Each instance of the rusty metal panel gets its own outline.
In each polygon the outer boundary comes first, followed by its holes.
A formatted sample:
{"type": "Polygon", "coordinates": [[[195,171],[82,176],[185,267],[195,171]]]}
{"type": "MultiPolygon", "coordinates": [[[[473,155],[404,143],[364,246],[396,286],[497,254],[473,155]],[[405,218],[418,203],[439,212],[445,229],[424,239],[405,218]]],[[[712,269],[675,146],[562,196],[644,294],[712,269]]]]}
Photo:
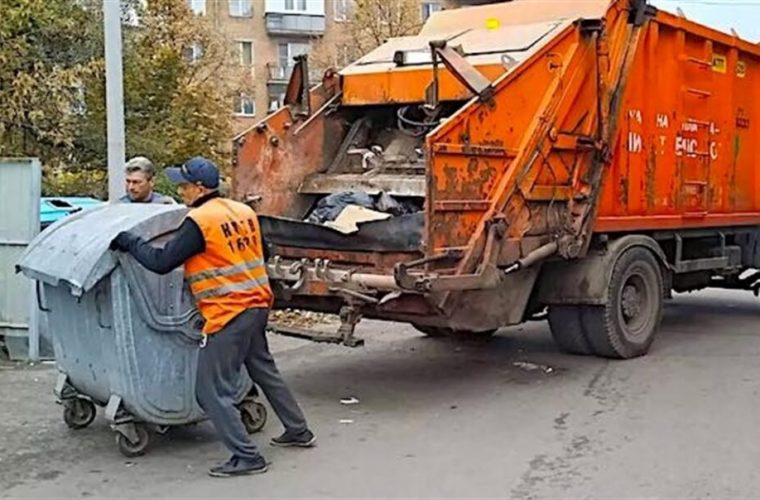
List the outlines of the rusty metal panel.
{"type": "MultiPolygon", "coordinates": [[[[445,39],[449,47],[461,50],[464,58],[488,80],[493,81],[515,68],[546,44],[559,32],[565,29],[570,23],[562,19],[536,23],[489,29],[484,24],[477,29],[465,30],[457,29],[446,35],[424,35],[392,39],[341,71],[343,79],[343,105],[354,105],[386,103],[418,102],[424,100],[425,90],[433,78],[432,59],[430,43],[441,38],[445,39]],[[400,66],[393,60],[396,53],[401,53],[409,62],[400,66]]],[[[467,99],[474,94],[448,70],[440,68],[438,97],[442,101],[467,99]]]]}
{"type": "MultiPolygon", "coordinates": [[[[428,241],[432,242],[428,249],[431,254],[450,246],[472,246],[482,235],[484,221],[491,217],[490,212],[465,212],[458,214],[449,210],[441,210],[444,202],[458,200],[481,200],[493,203],[508,190],[507,183],[515,183],[518,177],[516,157],[520,155],[524,163],[531,154],[523,150],[526,138],[535,132],[536,117],[542,104],[551,94],[547,82],[557,82],[557,71],[544,61],[558,59],[554,54],[573,50],[572,32],[565,31],[563,37],[554,40],[522,67],[518,68],[497,86],[492,107],[473,101],[446,123],[431,133],[428,139],[430,174],[428,189],[428,241]],[[547,89],[544,95],[535,89],[547,89]]],[[[511,214],[509,232],[511,236],[521,237],[529,230],[530,211],[518,210],[511,214]]]]}
{"type": "Polygon", "coordinates": [[[425,177],[421,175],[381,174],[374,175],[352,174],[314,174],[305,178],[297,192],[304,194],[326,194],[351,191],[367,193],[373,195],[383,192],[395,196],[418,197],[424,197],[426,189],[425,177]]]}
{"type": "Polygon", "coordinates": [[[656,227],[709,227],[760,223],[760,145],[757,139],[760,135],[760,47],[671,15],[661,11],[645,32],[632,70],[621,113],[622,125],[605,185],[596,231],[626,231],[656,227]]]}
{"type": "MultiPolygon", "coordinates": [[[[491,202],[490,209],[474,218],[466,214],[457,221],[451,212],[437,210],[440,201],[450,199],[463,183],[470,189],[481,186],[479,173],[483,158],[464,153],[455,161],[452,155],[440,156],[433,152],[429,157],[431,179],[428,188],[428,223],[429,254],[434,254],[449,240],[468,249],[456,272],[461,275],[471,273],[482,262],[485,235],[490,224],[501,216],[506,222],[507,239],[544,236],[546,243],[555,239],[555,250],[564,256],[575,256],[584,251],[582,244],[573,243],[588,238],[586,230],[596,207],[601,159],[600,153],[617,129],[608,123],[610,114],[617,113],[616,89],[625,86],[631,59],[625,54],[636,54],[639,29],[632,28],[628,21],[627,2],[620,0],[609,11],[606,23],[577,23],[560,32],[515,69],[495,83],[492,102],[486,104],[473,100],[428,136],[427,147],[432,151],[437,143],[457,143],[495,146],[518,152],[514,157],[501,160],[494,158],[484,198],[491,202]],[[568,154],[567,135],[577,136],[576,149],[568,154]],[[458,238],[468,234],[465,244],[458,238]]],[[[440,304],[448,310],[456,307],[456,295],[445,298],[440,304]]]]}
{"type": "MultiPolygon", "coordinates": [[[[343,87],[343,105],[360,105],[413,103],[424,101],[426,89],[432,81],[432,69],[424,67],[420,68],[410,67],[400,71],[377,73],[359,73],[346,78],[343,87]]],[[[459,101],[468,100],[473,94],[446,69],[441,69],[439,79],[439,95],[441,100],[459,101]]],[[[505,74],[505,67],[500,63],[475,66],[492,82],[505,74]]]]}
{"type": "MultiPolygon", "coordinates": [[[[433,72],[426,60],[431,40],[446,38],[452,48],[458,35],[495,53],[465,56],[465,60],[492,81],[493,94],[488,103],[480,102],[450,73],[458,68],[441,69],[438,90],[440,101],[453,100],[461,106],[425,136],[425,222],[424,253],[431,258],[457,250],[452,262],[427,261],[417,275],[442,282],[465,277],[470,281],[430,300],[436,307],[437,319],[467,329],[495,317],[475,313],[453,319],[464,296],[461,291],[479,280],[486,248],[499,244],[499,265],[508,269],[549,244],[566,260],[584,256],[593,231],[637,233],[646,230],[760,224],[760,181],[759,154],[760,47],[662,12],[644,9],[645,4],[627,0],[576,2],[518,0],[510,4],[484,7],[477,11],[454,11],[433,16],[421,35],[392,42],[343,71],[338,116],[351,117],[377,113],[381,118],[373,126],[388,127],[400,103],[423,103],[433,72]],[[555,23],[549,34],[526,44],[516,44],[517,36],[548,22],[555,23]],[[392,58],[398,49],[419,56],[418,64],[392,58]],[[492,237],[495,223],[504,225],[497,244],[492,237]],[[517,52],[504,57],[509,35],[517,52]]],[[[329,140],[346,134],[326,116],[300,126],[303,136],[292,132],[287,110],[268,117],[266,127],[245,135],[236,176],[240,192],[253,186],[270,199],[263,205],[271,214],[296,216],[305,198],[296,192],[320,192],[309,184],[327,181],[331,190],[342,187],[336,179],[323,177],[317,155],[330,147],[329,140]]],[[[520,299],[481,289],[467,299],[510,310],[498,320],[513,321],[520,310],[520,299]]],[[[388,261],[372,266],[364,255],[330,254],[348,265],[355,259],[372,279],[388,284],[388,261]]],[[[534,282],[526,279],[509,292],[528,297],[534,282]]],[[[330,294],[326,283],[317,281],[304,288],[319,294],[330,294]]],[[[300,251],[300,255],[319,260],[320,252],[300,251]]]]}
{"type": "Polygon", "coordinates": [[[241,200],[251,196],[262,196],[259,211],[265,214],[302,218],[310,205],[310,201],[298,193],[298,188],[306,176],[324,170],[332,160],[345,133],[343,122],[326,116],[328,106],[339,96],[335,75],[326,75],[323,83],[310,91],[310,108],[314,113],[305,120],[296,116],[288,106],[281,108],[235,139],[235,162],[233,170],[233,196],[241,200]]]}
{"type": "Polygon", "coordinates": [[[482,331],[521,323],[524,319],[525,310],[530,297],[530,293],[537,278],[539,270],[537,266],[504,277],[497,288],[488,290],[475,290],[462,293],[457,298],[452,309],[452,314],[445,325],[454,329],[470,331],[482,331]]]}

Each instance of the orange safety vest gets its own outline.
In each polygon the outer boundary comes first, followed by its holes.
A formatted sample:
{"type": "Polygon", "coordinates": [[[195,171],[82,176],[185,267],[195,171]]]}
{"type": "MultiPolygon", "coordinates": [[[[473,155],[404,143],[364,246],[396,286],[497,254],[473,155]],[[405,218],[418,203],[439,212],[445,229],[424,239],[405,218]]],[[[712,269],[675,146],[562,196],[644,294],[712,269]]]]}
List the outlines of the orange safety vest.
{"type": "Polygon", "coordinates": [[[184,264],[185,279],[190,286],[199,310],[205,321],[203,333],[207,335],[217,332],[242,312],[251,308],[268,308],[272,306],[274,298],[267,276],[259,223],[256,213],[248,206],[228,199],[214,198],[191,210],[188,215],[199,227],[205,240],[205,251],[190,258],[184,264]]]}

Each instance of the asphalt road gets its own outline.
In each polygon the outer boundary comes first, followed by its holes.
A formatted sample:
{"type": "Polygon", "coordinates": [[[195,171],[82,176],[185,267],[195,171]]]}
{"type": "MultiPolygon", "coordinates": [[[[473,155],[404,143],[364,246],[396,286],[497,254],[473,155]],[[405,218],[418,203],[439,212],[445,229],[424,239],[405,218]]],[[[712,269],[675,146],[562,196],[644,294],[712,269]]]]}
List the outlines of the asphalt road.
{"type": "Polygon", "coordinates": [[[274,338],[273,343],[280,366],[296,392],[319,439],[318,447],[308,450],[273,449],[265,442],[282,430],[274,417],[256,438],[272,465],[268,474],[223,480],[207,477],[206,468],[227,455],[208,424],[173,430],[155,440],[147,456],[129,460],[118,454],[112,434],[100,415],[88,430],[68,431],[51,394],[56,371],[50,365],[20,369],[7,366],[0,370],[0,497],[281,497],[371,496],[378,497],[508,497],[518,499],[561,497],[586,498],[756,497],[760,491],[760,454],[758,420],[760,413],[760,301],[747,293],[713,291],[679,297],[669,304],[658,339],[649,356],[624,363],[557,353],[544,322],[503,330],[488,342],[463,342],[424,338],[405,325],[363,322],[358,330],[368,341],[364,348],[352,349],[274,338]],[[348,406],[340,404],[343,397],[356,397],[360,403],[348,406]]]}

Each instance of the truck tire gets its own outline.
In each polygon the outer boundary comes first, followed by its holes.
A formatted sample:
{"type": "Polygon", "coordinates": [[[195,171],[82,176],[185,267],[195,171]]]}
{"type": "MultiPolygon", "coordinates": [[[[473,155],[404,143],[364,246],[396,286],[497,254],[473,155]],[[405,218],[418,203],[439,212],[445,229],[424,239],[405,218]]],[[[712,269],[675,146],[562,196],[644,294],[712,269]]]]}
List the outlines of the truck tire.
{"type": "Polygon", "coordinates": [[[553,305],[549,307],[548,318],[551,334],[560,350],[567,353],[578,355],[589,355],[594,353],[589,342],[586,338],[581,320],[583,306],[579,305],[553,305]]]}
{"type": "Polygon", "coordinates": [[[659,263],[651,251],[642,247],[632,247],[621,254],[614,265],[609,284],[609,299],[607,304],[600,306],[583,306],[581,313],[582,328],[593,351],[597,356],[618,359],[631,359],[646,354],[651,346],[663,312],[663,277],[659,263]]]}

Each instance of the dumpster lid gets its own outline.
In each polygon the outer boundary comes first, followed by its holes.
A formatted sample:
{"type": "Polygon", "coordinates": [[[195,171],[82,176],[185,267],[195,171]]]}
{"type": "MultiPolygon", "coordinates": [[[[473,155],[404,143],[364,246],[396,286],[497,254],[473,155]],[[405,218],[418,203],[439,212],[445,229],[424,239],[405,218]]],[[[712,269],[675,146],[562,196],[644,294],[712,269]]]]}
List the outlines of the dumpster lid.
{"type": "Polygon", "coordinates": [[[15,268],[29,278],[41,281],[52,286],[68,285],[75,296],[80,296],[92,288],[117,266],[116,254],[108,249],[111,240],[122,231],[132,231],[149,240],[173,231],[178,227],[187,212],[187,208],[179,205],[145,204],[110,204],[73,214],[60,220],[38,235],[30,244],[15,268]]]}

